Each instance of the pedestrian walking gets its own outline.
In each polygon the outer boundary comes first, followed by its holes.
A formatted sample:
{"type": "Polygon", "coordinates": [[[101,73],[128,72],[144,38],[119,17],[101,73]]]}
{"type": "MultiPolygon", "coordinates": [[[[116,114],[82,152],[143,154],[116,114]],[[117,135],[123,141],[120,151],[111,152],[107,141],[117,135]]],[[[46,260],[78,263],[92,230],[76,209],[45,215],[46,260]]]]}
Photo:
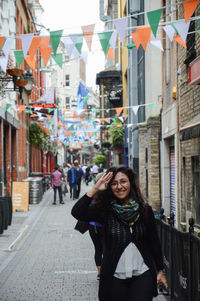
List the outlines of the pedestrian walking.
{"type": "Polygon", "coordinates": [[[87,186],[88,186],[88,185],[91,180],[91,169],[89,165],[88,165],[85,171],[85,182],[87,186]]]}
{"type": "Polygon", "coordinates": [[[104,171],[103,164],[101,163],[99,164],[98,173],[102,173],[104,171]]]}
{"type": "Polygon", "coordinates": [[[59,166],[57,165],[55,168],[54,172],[52,174],[52,185],[54,192],[54,198],[53,205],[56,205],[56,195],[58,189],[59,197],[60,204],[64,204],[62,194],[62,186],[61,188],[62,182],[62,174],[59,170],[59,166]]]}
{"type": "Polygon", "coordinates": [[[99,288],[99,301],[153,301],[153,296],[157,296],[157,283],[162,283],[167,290],[168,287],[165,274],[163,270],[164,266],[162,256],[160,243],[158,235],[154,215],[151,206],[145,203],[142,196],[137,181],[136,173],[131,169],[127,167],[111,167],[99,180],[73,207],[71,213],[77,220],[88,221],[92,219],[102,224],[104,228],[104,239],[105,245],[101,268],[99,288]],[[92,200],[98,192],[98,203],[92,205],[92,200]]]}
{"type": "Polygon", "coordinates": [[[67,181],[69,185],[70,189],[70,198],[73,198],[74,201],[77,197],[77,182],[78,172],[76,168],[74,163],[72,163],[71,167],[68,172],[67,175],[67,181]]]}
{"type": "Polygon", "coordinates": [[[77,184],[76,189],[76,198],[79,198],[80,193],[81,189],[81,182],[84,176],[84,173],[81,167],[76,163],[74,164],[76,169],[77,169],[77,173],[76,184],[77,184]]]}
{"type": "Polygon", "coordinates": [[[96,176],[98,173],[98,167],[95,163],[92,168],[92,172],[93,180],[95,181],[96,176]]]}

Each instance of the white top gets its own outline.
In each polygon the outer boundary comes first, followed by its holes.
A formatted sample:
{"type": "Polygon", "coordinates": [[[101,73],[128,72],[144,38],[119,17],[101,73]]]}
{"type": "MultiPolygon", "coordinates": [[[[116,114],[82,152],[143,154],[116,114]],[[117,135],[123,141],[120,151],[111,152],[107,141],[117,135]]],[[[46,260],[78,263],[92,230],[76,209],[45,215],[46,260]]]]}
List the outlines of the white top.
{"type": "Polygon", "coordinates": [[[121,279],[131,278],[133,276],[137,276],[142,274],[148,270],[149,269],[146,264],[145,264],[142,256],[135,244],[131,242],[126,248],[122,254],[120,258],[115,271],[114,276],[121,279]]]}
{"type": "Polygon", "coordinates": [[[94,173],[98,173],[98,166],[96,165],[95,164],[92,168],[92,172],[94,173]]]}

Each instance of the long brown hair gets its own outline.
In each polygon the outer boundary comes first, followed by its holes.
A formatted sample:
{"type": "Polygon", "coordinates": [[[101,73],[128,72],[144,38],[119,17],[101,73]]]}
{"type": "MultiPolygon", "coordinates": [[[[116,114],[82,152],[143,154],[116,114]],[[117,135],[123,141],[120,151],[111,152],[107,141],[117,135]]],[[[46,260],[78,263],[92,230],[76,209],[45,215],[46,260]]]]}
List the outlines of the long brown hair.
{"type": "Polygon", "coordinates": [[[102,205],[108,205],[110,200],[111,200],[116,197],[113,194],[110,183],[111,184],[116,175],[116,174],[120,172],[124,174],[128,177],[130,184],[130,193],[129,197],[133,199],[139,204],[140,210],[141,211],[143,211],[145,206],[145,202],[139,187],[137,173],[132,169],[128,167],[124,166],[121,166],[117,167],[112,167],[107,170],[106,173],[111,172],[113,173],[113,176],[109,183],[108,187],[105,191],[98,193],[95,197],[98,203],[102,203],[102,205]]]}

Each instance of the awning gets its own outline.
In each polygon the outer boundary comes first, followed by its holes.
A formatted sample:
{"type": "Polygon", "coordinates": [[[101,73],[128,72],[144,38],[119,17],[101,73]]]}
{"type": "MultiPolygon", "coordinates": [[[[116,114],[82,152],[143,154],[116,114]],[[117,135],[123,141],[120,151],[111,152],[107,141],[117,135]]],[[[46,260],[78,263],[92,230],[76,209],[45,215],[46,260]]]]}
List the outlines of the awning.
{"type": "Polygon", "coordinates": [[[181,128],[180,129],[180,140],[182,141],[192,139],[199,137],[200,137],[200,114],[198,114],[187,123],[181,128]]]}

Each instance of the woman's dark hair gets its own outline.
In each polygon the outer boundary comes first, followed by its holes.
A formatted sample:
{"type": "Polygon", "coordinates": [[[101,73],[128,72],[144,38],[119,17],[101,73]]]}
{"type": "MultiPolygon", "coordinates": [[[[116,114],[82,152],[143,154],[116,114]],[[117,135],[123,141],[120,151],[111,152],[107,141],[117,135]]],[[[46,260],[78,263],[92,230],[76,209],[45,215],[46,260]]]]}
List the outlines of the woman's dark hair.
{"type": "Polygon", "coordinates": [[[139,187],[138,181],[138,177],[136,172],[132,169],[128,167],[124,166],[119,166],[121,167],[112,167],[107,170],[106,173],[111,172],[113,172],[113,176],[108,186],[108,188],[107,190],[100,193],[99,193],[97,198],[100,202],[105,204],[105,202],[108,203],[108,199],[109,200],[114,198],[114,195],[111,189],[111,184],[116,175],[116,174],[120,172],[124,174],[129,178],[130,184],[130,197],[136,201],[139,205],[141,210],[143,211],[145,204],[144,200],[139,187]]]}

